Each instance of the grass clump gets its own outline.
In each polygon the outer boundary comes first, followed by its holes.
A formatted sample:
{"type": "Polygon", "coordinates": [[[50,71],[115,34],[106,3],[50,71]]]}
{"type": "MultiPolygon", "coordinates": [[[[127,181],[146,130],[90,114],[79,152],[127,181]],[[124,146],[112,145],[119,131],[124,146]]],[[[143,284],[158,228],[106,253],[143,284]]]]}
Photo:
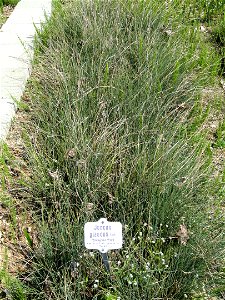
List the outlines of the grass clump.
{"type": "Polygon", "coordinates": [[[30,273],[24,275],[24,282],[33,292],[27,292],[27,299],[179,299],[190,298],[197,292],[201,293],[204,285],[213,286],[213,272],[217,265],[222,246],[217,238],[222,225],[214,228],[208,213],[210,202],[207,189],[208,165],[204,158],[205,144],[192,142],[196,132],[190,134],[186,132],[188,117],[208,76],[206,65],[202,64],[202,53],[198,48],[196,34],[183,25],[175,7],[155,1],[68,1],[62,6],[58,3],[49,24],[38,37],[34,71],[30,86],[32,101],[32,115],[29,129],[32,134],[30,161],[32,177],[33,206],[39,218],[39,244],[33,254],[34,258],[30,273]],[[111,221],[120,221],[124,226],[124,241],[123,250],[109,253],[111,264],[111,275],[105,273],[100,256],[96,253],[85,250],[83,243],[83,229],[85,222],[98,220],[102,216],[111,221]]]}
{"type": "Polygon", "coordinates": [[[186,0],[188,1],[184,0],[183,1],[179,1],[182,7],[183,7],[183,11],[187,16],[192,18],[191,19],[192,21],[196,19],[202,22],[209,22],[223,15],[224,13],[225,4],[223,0],[186,0]]]}
{"type": "Polygon", "coordinates": [[[199,1],[193,0],[184,1],[180,1],[180,6],[182,10],[185,22],[188,22],[192,24],[197,27],[200,26],[203,32],[208,35],[210,43],[213,42],[217,53],[220,58],[220,69],[218,70],[219,76],[224,76],[224,66],[225,54],[224,50],[225,46],[224,42],[225,40],[225,2],[222,0],[203,0],[199,1]]]}

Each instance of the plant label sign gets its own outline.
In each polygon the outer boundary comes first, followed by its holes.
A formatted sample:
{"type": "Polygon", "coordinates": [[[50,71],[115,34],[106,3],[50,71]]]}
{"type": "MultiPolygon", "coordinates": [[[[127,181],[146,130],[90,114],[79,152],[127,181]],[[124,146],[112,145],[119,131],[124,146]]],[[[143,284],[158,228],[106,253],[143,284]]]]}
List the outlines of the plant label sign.
{"type": "Polygon", "coordinates": [[[122,224],[119,222],[108,222],[106,218],[102,218],[95,222],[87,222],[84,227],[84,233],[85,247],[88,249],[94,249],[98,250],[102,253],[106,253],[109,250],[118,249],[122,248],[122,224]]]}

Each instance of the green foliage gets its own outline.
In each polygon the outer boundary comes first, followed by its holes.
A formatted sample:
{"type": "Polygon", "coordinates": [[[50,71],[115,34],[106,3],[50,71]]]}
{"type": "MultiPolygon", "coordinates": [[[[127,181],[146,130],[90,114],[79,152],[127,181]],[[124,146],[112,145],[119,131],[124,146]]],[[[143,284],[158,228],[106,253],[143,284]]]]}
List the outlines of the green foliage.
{"type": "Polygon", "coordinates": [[[185,13],[192,19],[197,19],[203,22],[207,22],[211,21],[217,17],[219,15],[223,15],[224,13],[225,5],[224,0],[184,0],[180,1],[183,8],[184,13],[185,13]]]}
{"type": "Polygon", "coordinates": [[[5,5],[13,5],[13,6],[17,4],[20,0],[2,0],[4,6],[5,5]]]}
{"type": "Polygon", "coordinates": [[[185,0],[180,3],[181,7],[183,7],[183,11],[185,16],[189,18],[192,23],[202,24],[203,21],[206,25],[206,26],[210,28],[209,33],[211,36],[211,38],[214,43],[219,54],[220,60],[220,66],[219,75],[225,75],[225,16],[225,4],[224,0],[202,0],[198,1],[194,0],[185,0]]]}
{"type": "Polygon", "coordinates": [[[27,300],[26,296],[25,295],[26,288],[25,287],[17,278],[10,275],[7,270],[8,260],[7,253],[5,253],[5,257],[3,257],[3,264],[1,264],[0,277],[0,283],[5,286],[7,287],[4,293],[1,293],[1,296],[3,296],[3,298],[19,300],[27,300]]]}
{"type": "Polygon", "coordinates": [[[220,75],[225,75],[225,12],[224,15],[221,17],[215,20],[212,27],[212,31],[211,36],[212,34],[212,39],[221,58],[220,69],[220,75]]]}
{"type": "Polygon", "coordinates": [[[225,15],[223,19],[219,19],[219,23],[218,20],[217,21],[218,23],[216,23],[212,33],[213,35],[213,37],[215,41],[218,45],[219,46],[222,48],[224,48],[225,46],[225,15]]]}
{"type": "Polygon", "coordinates": [[[10,171],[8,165],[9,162],[12,161],[13,157],[11,153],[10,152],[9,148],[6,143],[2,143],[1,141],[0,148],[0,182],[2,190],[5,190],[6,188],[6,182],[11,180],[11,176],[10,171]]]}
{"type": "Polygon", "coordinates": [[[220,123],[215,135],[216,135],[216,140],[214,144],[213,145],[214,147],[219,148],[225,148],[225,121],[224,121],[220,123]]]}
{"type": "Polygon", "coordinates": [[[191,132],[195,132],[203,125],[207,118],[209,114],[210,110],[210,106],[208,104],[208,107],[204,107],[201,103],[197,102],[193,107],[191,111],[190,116],[189,116],[191,121],[189,125],[188,123],[188,130],[191,132]]]}
{"type": "Polygon", "coordinates": [[[32,249],[33,245],[33,241],[30,235],[26,229],[23,230],[24,234],[24,235],[27,241],[28,244],[32,249]]]}
{"type": "MultiPolygon", "coordinates": [[[[215,272],[215,258],[222,259],[222,239],[223,225],[211,220],[208,174],[209,170],[203,143],[198,143],[194,138],[201,136],[198,130],[209,114],[198,102],[200,90],[214,78],[216,72],[210,73],[214,57],[199,39],[199,34],[183,18],[183,6],[156,1],[96,1],[68,1],[62,6],[57,3],[52,17],[42,32],[37,35],[34,74],[30,83],[32,121],[27,131],[32,133],[32,140],[28,142],[30,165],[32,172],[32,206],[36,209],[39,226],[39,245],[34,254],[34,261],[26,278],[26,283],[32,290],[26,293],[29,299],[155,299],[178,299],[191,298],[195,290],[200,294],[206,282],[210,289],[213,284],[208,275],[215,272]],[[112,221],[120,221],[124,226],[124,243],[122,251],[110,252],[111,274],[106,274],[99,254],[85,250],[83,243],[83,229],[85,222],[96,220],[103,216],[112,221]],[[186,241],[182,244],[177,234],[181,224],[188,230],[186,241]]],[[[28,233],[23,232],[31,247],[32,241],[28,233]]]]}

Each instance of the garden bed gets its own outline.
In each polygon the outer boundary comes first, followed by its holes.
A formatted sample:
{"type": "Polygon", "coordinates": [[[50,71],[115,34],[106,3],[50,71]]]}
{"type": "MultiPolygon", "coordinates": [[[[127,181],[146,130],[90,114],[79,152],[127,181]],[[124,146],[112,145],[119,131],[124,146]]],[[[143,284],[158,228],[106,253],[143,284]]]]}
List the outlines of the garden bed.
{"type": "MultiPolygon", "coordinates": [[[[27,87],[26,99],[19,108],[25,113],[25,128],[24,141],[19,146],[19,156],[14,145],[10,146],[23,175],[7,183],[13,174],[6,176],[5,188],[12,197],[25,203],[29,211],[29,224],[22,223],[18,217],[18,228],[22,228],[23,245],[27,243],[23,257],[30,263],[14,277],[8,276],[6,267],[2,273],[2,282],[10,292],[13,299],[124,299],[209,299],[213,296],[220,300],[224,295],[223,249],[224,235],[223,198],[224,194],[223,155],[223,130],[224,95],[219,83],[220,58],[203,34],[201,20],[193,27],[185,13],[189,14],[181,4],[159,4],[157,0],[149,2],[129,1],[86,1],[67,1],[62,5],[57,2],[52,18],[37,39],[33,75],[27,87]],[[111,274],[106,274],[99,253],[85,250],[82,230],[86,221],[95,221],[104,216],[111,221],[120,221],[123,225],[124,244],[122,250],[109,253],[111,274]],[[218,169],[213,171],[212,159],[216,161],[218,169]]],[[[15,163],[6,150],[2,155],[2,164],[7,171],[15,163]]],[[[17,209],[20,214],[24,209],[17,209]]]]}

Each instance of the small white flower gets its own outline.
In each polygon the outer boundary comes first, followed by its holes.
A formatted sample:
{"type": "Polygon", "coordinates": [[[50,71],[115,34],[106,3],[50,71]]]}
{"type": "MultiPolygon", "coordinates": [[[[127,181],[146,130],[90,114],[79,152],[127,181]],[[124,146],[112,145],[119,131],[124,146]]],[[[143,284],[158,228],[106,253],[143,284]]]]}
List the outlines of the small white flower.
{"type": "Polygon", "coordinates": [[[121,298],[119,297],[117,297],[117,300],[121,300],[121,298]]]}
{"type": "Polygon", "coordinates": [[[145,267],[147,272],[150,268],[150,264],[148,263],[146,263],[146,266],[145,267]]]}
{"type": "Polygon", "coordinates": [[[148,224],[146,223],[144,223],[145,228],[148,224]]]}
{"type": "Polygon", "coordinates": [[[166,265],[165,264],[165,268],[168,268],[170,266],[166,265]]]}
{"type": "Polygon", "coordinates": [[[165,259],[162,259],[162,264],[165,264],[165,259]]]}
{"type": "Polygon", "coordinates": [[[165,242],[165,238],[161,238],[161,240],[164,244],[165,242]]]}
{"type": "Polygon", "coordinates": [[[97,279],[94,281],[97,283],[99,283],[99,280],[97,279]]]}
{"type": "Polygon", "coordinates": [[[130,285],[133,283],[129,280],[128,283],[130,285]]]}
{"type": "Polygon", "coordinates": [[[155,244],[155,241],[153,240],[152,239],[151,243],[155,244]]]}
{"type": "Polygon", "coordinates": [[[118,266],[121,265],[121,261],[119,261],[117,262],[118,266]]]}
{"type": "Polygon", "coordinates": [[[166,226],[167,229],[169,227],[167,223],[166,226]]]}
{"type": "Polygon", "coordinates": [[[133,283],[136,287],[137,285],[137,281],[134,281],[133,283]]]}
{"type": "Polygon", "coordinates": [[[129,255],[126,255],[127,260],[129,257],[129,255]]]}
{"type": "Polygon", "coordinates": [[[133,274],[128,275],[131,277],[129,278],[133,278],[133,274]]]}
{"type": "Polygon", "coordinates": [[[90,251],[90,253],[89,253],[91,257],[94,257],[94,252],[90,251]]]}
{"type": "Polygon", "coordinates": [[[142,236],[142,232],[139,232],[139,236],[142,236]]]}
{"type": "Polygon", "coordinates": [[[162,256],[164,255],[163,252],[159,252],[159,255],[162,256]]]}
{"type": "Polygon", "coordinates": [[[78,268],[80,264],[77,262],[76,264],[78,268]]]}
{"type": "Polygon", "coordinates": [[[96,289],[98,286],[98,284],[94,284],[93,287],[96,289]]]}

